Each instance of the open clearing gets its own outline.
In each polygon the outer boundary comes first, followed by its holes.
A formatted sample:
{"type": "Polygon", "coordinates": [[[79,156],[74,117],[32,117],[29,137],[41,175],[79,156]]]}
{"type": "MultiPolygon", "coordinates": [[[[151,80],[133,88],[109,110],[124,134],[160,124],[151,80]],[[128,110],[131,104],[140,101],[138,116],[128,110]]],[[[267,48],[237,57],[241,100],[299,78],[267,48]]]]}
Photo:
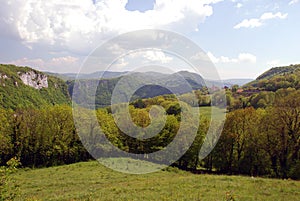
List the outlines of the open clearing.
{"type": "Polygon", "coordinates": [[[300,182],[298,181],[273,179],[255,178],[240,176],[208,175],[205,174],[197,175],[172,168],[154,173],[142,175],[134,175],[119,173],[104,167],[95,161],[92,161],[56,167],[37,169],[21,169],[14,173],[10,176],[18,186],[17,191],[19,195],[17,200],[109,200],[113,201],[118,200],[216,200],[229,200],[233,197],[236,200],[300,200],[300,182]]]}

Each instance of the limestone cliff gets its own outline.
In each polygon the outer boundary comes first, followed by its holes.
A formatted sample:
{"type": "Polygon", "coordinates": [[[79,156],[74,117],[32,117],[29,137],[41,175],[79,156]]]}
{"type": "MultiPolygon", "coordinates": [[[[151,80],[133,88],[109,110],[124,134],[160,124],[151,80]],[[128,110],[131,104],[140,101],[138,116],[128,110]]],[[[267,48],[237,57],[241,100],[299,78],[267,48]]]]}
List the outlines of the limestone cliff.
{"type": "Polygon", "coordinates": [[[27,71],[29,72],[22,73],[18,72],[20,78],[24,84],[32,87],[36,89],[48,88],[48,77],[46,75],[37,73],[33,71],[27,71]]]}

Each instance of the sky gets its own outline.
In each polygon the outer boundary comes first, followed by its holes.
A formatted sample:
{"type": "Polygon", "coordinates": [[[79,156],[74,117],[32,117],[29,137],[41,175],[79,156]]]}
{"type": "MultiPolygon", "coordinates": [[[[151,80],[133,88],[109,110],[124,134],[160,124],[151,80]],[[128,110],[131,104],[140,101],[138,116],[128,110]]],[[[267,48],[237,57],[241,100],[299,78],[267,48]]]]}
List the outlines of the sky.
{"type": "MultiPolygon", "coordinates": [[[[83,63],[93,50],[108,40],[121,34],[144,29],[160,29],[174,32],[187,38],[199,46],[208,56],[215,66],[221,79],[238,78],[254,78],[272,67],[281,66],[300,63],[300,0],[275,0],[271,1],[261,0],[137,0],[7,0],[1,0],[0,15],[0,63],[29,66],[38,70],[60,73],[73,72],[78,72],[83,63]]],[[[144,59],[177,65],[182,64],[162,51],[145,51],[144,59]]],[[[122,58],[122,65],[127,64],[122,58]]]]}

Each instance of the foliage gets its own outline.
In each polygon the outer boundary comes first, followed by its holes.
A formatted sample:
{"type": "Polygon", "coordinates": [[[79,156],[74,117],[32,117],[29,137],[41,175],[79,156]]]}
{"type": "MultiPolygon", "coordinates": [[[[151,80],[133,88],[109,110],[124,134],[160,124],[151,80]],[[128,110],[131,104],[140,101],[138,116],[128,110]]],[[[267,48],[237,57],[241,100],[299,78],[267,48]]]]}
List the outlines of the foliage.
{"type": "Polygon", "coordinates": [[[272,68],[272,69],[264,73],[260,76],[254,81],[249,83],[250,84],[245,85],[245,88],[251,89],[256,88],[267,91],[277,91],[278,89],[287,88],[291,88],[300,89],[300,65],[290,65],[292,66],[282,67],[272,68]]]}
{"type": "MultiPolygon", "coordinates": [[[[180,127],[186,133],[193,128],[199,129],[193,143],[189,148],[188,142],[191,136],[184,135],[177,146],[181,149],[188,148],[184,155],[171,165],[181,169],[195,171],[204,170],[210,172],[233,174],[242,174],[252,176],[261,176],[300,179],[299,167],[300,161],[300,93],[296,86],[299,72],[297,67],[293,67],[292,73],[275,71],[270,75],[261,77],[258,81],[264,83],[260,89],[264,90],[238,92],[238,85],[226,90],[226,99],[228,106],[228,111],[222,134],[216,147],[208,157],[200,161],[198,155],[209,127],[214,125],[211,119],[210,107],[200,107],[200,117],[199,126],[182,120],[182,112],[188,112],[188,120],[192,118],[199,105],[206,106],[216,102],[225,103],[221,95],[217,93],[210,95],[207,88],[202,88],[190,93],[181,94],[177,99],[175,95],[167,94],[145,99],[138,97],[129,104],[130,117],[136,126],[145,128],[152,123],[158,128],[163,119],[156,116],[151,116],[154,106],[158,105],[163,108],[166,115],[165,124],[156,136],[147,138],[147,133],[143,132],[137,133],[136,129],[129,130],[130,133],[142,138],[142,140],[128,135],[118,127],[112,114],[112,107],[100,108],[95,111],[83,107],[78,123],[89,129],[83,130],[83,136],[78,137],[78,131],[74,124],[72,109],[69,105],[68,98],[65,84],[58,79],[49,77],[50,88],[43,90],[37,90],[21,84],[16,88],[14,81],[20,82],[17,72],[26,72],[31,69],[5,65],[1,65],[1,73],[6,75],[9,79],[0,79],[0,90],[4,91],[0,96],[7,98],[7,103],[2,103],[0,110],[0,165],[18,166],[12,158],[17,157],[24,167],[39,167],[68,164],[91,159],[82,142],[91,150],[100,155],[105,153],[104,157],[117,155],[107,146],[103,145],[102,141],[106,138],[115,146],[126,152],[143,154],[145,160],[148,154],[163,149],[175,138],[180,127]],[[266,77],[272,82],[284,79],[294,85],[290,88],[280,86],[275,90],[267,91],[266,77]],[[90,122],[90,112],[96,112],[97,120],[90,122]],[[98,135],[100,127],[105,135],[98,135]]],[[[105,106],[119,77],[113,79],[101,80],[97,90],[106,90],[106,94],[96,97],[97,107],[105,106]]],[[[83,88],[88,89],[90,85],[94,84],[95,80],[83,80],[83,88]]],[[[149,162],[157,162],[160,158],[150,158],[149,162]]],[[[122,104],[112,106],[120,110],[122,104]]],[[[69,82],[69,88],[75,83],[69,82]]],[[[91,102],[82,98],[82,102],[91,102]]]]}
{"type": "Polygon", "coordinates": [[[51,105],[62,104],[70,104],[70,97],[67,88],[67,86],[64,81],[56,77],[48,76],[48,88],[36,89],[32,87],[25,85],[20,78],[18,74],[20,72],[22,73],[32,71],[36,73],[43,74],[43,73],[37,71],[27,67],[19,67],[12,65],[6,65],[0,64],[0,105],[4,108],[8,109],[25,108],[32,107],[36,108],[40,108],[51,105]]]}
{"type": "Polygon", "coordinates": [[[72,111],[70,107],[66,105],[47,107],[41,109],[19,109],[14,112],[2,110],[1,116],[6,118],[2,119],[1,123],[10,122],[5,124],[8,130],[5,134],[3,131],[5,141],[0,141],[3,145],[0,149],[1,153],[0,158],[1,164],[4,165],[11,157],[16,156],[21,160],[22,165],[35,167],[44,166],[49,166],[62,164],[66,164],[89,159],[90,157],[86,152],[82,145],[80,140],[76,132],[73,120],[72,111]]]}
{"type": "Polygon", "coordinates": [[[222,135],[215,150],[211,154],[213,158],[214,167],[220,172],[232,174],[265,175],[276,177],[300,179],[298,169],[300,158],[300,104],[300,95],[299,91],[282,90],[275,94],[274,104],[264,109],[245,108],[232,111],[227,116],[222,135]]]}
{"type": "Polygon", "coordinates": [[[289,171],[295,168],[299,162],[300,158],[300,92],[297,91],[283,97],[277,97],[274,106],[268,110],[268,112],[265,117],[264,124],[262,124],[262,130],[265,134],[267,148],[273,163],[273,170],[275,174],[283,178],[291,177],[296,178],[298,173],[292,170],[293,174],[289,175],[289,171]]]}
{"type": "MultiPolygon", "coordinates": [[[[204,88],[204,81],[202,77],[197,74],[183,71],[176,73],[172,74],[150,73],[152,72],[144,73],[139,73],[129,74],[130,84],[132,86],[140,86],[141,83],[144,83],[145,79],[149,80],[153,80],[160,84],[156,85],[152,84],[145,85],[138,89],[133,95],[129,101],[132,102],[139,99],[150,98],[174,93],[179,94],[184,94],[192,91],[193,90],[198,90],[204,88]],[[187,88],[187,82],[189,85],[190,89],[187,88]],[[181,79],[182,77],[186,80],[181,79]]],[[[96,79],[86,79],[67,81],[69,92],[77,104],[82,105],[83,102],[86,108],[91,108],[95,105],[96,108],[99,108],[109,106],[111,103],[111,98],[114,90],[117,84],[124,77],[120,76],[115,78],[107,78],[98,80],[96,79]]],[[[121,84],[119,87],[122,92],[128,92],[129,89],[121,84]]]]}
{"type": "Polygon", "coordinates": [[[14,200],[18,195],[18,187],[15,181],[10,175],[16,172],[17,168],[21,166],[21,164],[20,160],[16,157],[12,158],[7,162],[7,167],[0,167],[0,201],[14,200]]]}
{"type": "Polygon", "coordinates": [[[256,79],[259,80],[270,78],[273,77],[277,75],[282,75],[290,73],[292,73],[298,70],[300,66],[300,64],[298,65],[294,65],[279,67],[272,68],[269,70],[265,72],[256,79]]]}
{"type": "MultiPolygon", "coordinates": [[[[37,167],[67,164],[90,159],[91,157],[81,143],[81,139],[96,153],[105,153],[111,156],[116,153],[101,144],[102,138],[106,137],[111,143],[120,149],[132,153],[143,153],[147,159],[147,153],[151,153],[162,149],[172,141],[176,135],[180,126],[183,131],[191,129],[191,124],[181,123],[181,109],[179,103],[183,104],[170,94],[149,99],[140,99],[133,103],[129,108],[132,120],[137,126],[146,127],[151,123],[150,112],[153,105],[161,105],[167,113],[166,123],[161,131],[156,136],[142,140],[128,136],[118,128],[109,109],[97,109],[96,114],[99,122],[89,122],[89,113],[80,113],[81,117],[80,123],[89,127],[93,126],[92,132],[88,132],[79,139],[73,120],[72,111],[70,107],[66,105],[47,107],[40,109],[20,109],[13,111],[2,109],[0,117],[2,120],[0,126],[2,140],[1,153],[1,162],[3,166],[11,157],[18,156],[23,166],[37,167]],[[96,131],[98,123],[106,136],[99,136],[96,131]]],[[[200,168],[210,171],[232,174],[243,174],[253,176],[267,176],[299,179],[297,168],[299,164],[299,139],[300,125],[299,92],[292,90],[280,90],[274,94],[273,106],[268,106],[264,109],[249,107],[233,110],[228,113],[222,134],[217,145],[213,151],[206,159],[199,161],[198,154],[210,124],[210,113],[200,106],[200,122],[197,135],[192,145],[184,155],[172,165],[182,169],[196,171],[200,168]]],[[[188,136],[182,138],[180,146],[185,147],[188,136]]],[[[138,133],[138,137],[144,137],[145,133],[138,133]]],[[[154,162],[159,159],[152,158],[150,161],[154,162]]],[[[265,98],[264,93],[257,95],[265,98]]],[[[190,111],[191,116],[194,111],[190,111]]]]}

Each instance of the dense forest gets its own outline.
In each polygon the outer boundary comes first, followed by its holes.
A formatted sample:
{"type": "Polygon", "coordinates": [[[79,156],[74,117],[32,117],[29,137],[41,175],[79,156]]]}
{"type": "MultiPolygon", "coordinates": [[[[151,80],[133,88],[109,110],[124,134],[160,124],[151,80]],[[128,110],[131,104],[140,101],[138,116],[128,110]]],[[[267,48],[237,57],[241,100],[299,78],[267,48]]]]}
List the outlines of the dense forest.
{"type": "MultiPolygon", "coordinates": [[[[211,122],[210,113],[201,112],[207,110],[209,111],[212,100],[207,88],[195,89],[193,93],[198,97],[198,102],[191,101],[189,93],[182,93],[179,100],[196,109],[200,107],[200,117],[197,135],[192,145],[184,155],[172,165],[179,168],[195,172],[204,171],[226,174],[240,174],[271,177],[300,179],[300,98],[299,83],[300,77],[299,72],[300,66],[289,67],[272,69],[253,82],[242,87],[236,86],[226,87],[227,110],[226,119],[221,137],[213,151],[203,160],[198,159],[199,151],[211,122]],[[281,82],[290,83],[285,85],[281,82]]],[[[21,101],[17,105],[10,99],[2,99],[0,114],[0,164],[5,165],[17,160],[22,167],[41,167],[72,163],[93,159],[83,146],[74,123],[70,100],[60,99],[58,95],[51,96],[63,101],[50,101],[41,95],[49,92],[41,92],[48,89],[34,89],[22,84],[16,74],[9,75],[7,69],[2,74],[17,80],[19,88],[14,86],[16,93],[26,93],[30,89],[34,97],[39,97],[46,102],[42,107],[38,105],[25,103],[21,101]],[[14,108],[10,104],[15,104],[14,108]]],[[[122,150],[132,153],[151,153],[161,149],[169,143],[175,137],[182,119],[179,101],[174,95],[168,94],[148,98],[138,97],[130,103],[129,109],[133,122],[144,128],[152,122],[148,115],[153,105],[160,105],[165,109],[167,116],[165,125],[159,134],[150,139],[140,140],[130,138],[119,129],[113,119],[110,106],[100,107],[95,111],[101,128],[111,143],[122,150]]],[[[109,153],[108,147],[93,143],[93,149],[99,152],[109,153]]],[[[53,77],[61,87],[61,93],[68,97],[66,89],[67,84],[61,80],[53,77]]],[[[93,136],[93,133],[89,133],[87,139],[94,139],[101,140],[101,136],[93,136]]],[[[0,87],[4,95],[8,93],[4,85],[0,87]]],[[[2,77],[1,82],[8,84],[9,79],[3,81],[2,77]]],[[[57,86],[55,80],[52,86],[57,86]]],[[[18,68],[15,72],[21,72],[18,68]]]]}

